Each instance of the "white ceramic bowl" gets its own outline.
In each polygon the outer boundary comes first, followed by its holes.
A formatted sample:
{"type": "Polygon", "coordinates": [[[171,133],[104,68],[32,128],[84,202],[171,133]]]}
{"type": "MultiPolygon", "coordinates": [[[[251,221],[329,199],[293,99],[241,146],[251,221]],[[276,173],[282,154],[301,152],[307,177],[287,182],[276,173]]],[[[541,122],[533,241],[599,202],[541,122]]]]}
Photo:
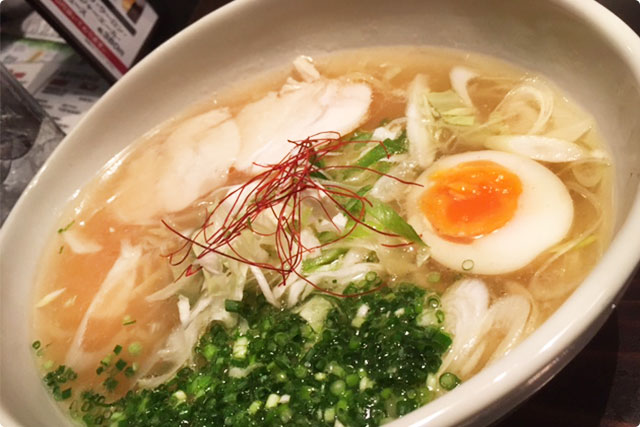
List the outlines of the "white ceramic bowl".
{"type": "Polygon", "coordinates": [[[67,423],[46,395],[32,361],[30,322],[32,283],[43,246],[63,205],[112,156],[145,131],[227,83],[291,61],[298,54],[319,54],[338,49],[383,45],[420,44],[451,47],[492,55],[548,76],[595,116],[602,133],[611,146],[616,163],[616,215],[614,240],[605,255],[566,303],[517,349],[447,395],[397,421],[395,425],[443,425],[484,424],[494,420],[542,386],[582,348],[609,315],[640,255],[640,40],[626,25],[595,2],[583,0],[486,0],[440,0],[354,1],[246,0],[233,3],[204,18],[156,50],[132,70],[102,98],[58,148],[19,201],[3,227],[0,236],[0,272],[1,282],[0,423],[4,426],[55,426],[67,423]]]}

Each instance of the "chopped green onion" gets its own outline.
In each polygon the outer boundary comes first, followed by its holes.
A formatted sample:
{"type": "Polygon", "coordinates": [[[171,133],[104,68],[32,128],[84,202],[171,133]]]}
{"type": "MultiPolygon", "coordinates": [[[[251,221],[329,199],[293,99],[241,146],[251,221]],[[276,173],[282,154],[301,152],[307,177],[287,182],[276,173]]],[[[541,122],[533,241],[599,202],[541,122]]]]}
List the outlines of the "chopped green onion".
{"type": "Polygon", "coordinates": [[[261,407],[263,402],[255,400],[257,401],[252,402],[248,409],[249,414],[254,415],[261,407]]]}
{"type": "Polygon", "coordinates": [[[470,259],[467,259],[463,261],[461,266],[464,271],[470,271],[474,266],[474,261],[470,259]]]}
{"type": "Polygon", "coordinates": [[[441,279],[441,273],[439,272],[432,272],[427,275],[427,281],[432,284],[438,283],[441,279]]]}
{"type": "Polygon", "coordinates": [[[364,376],[364,377],[360,379],[359,386],[359,390],[362,391],[363,391],[374,386],[375,382],[371,380],[366,376],[364,376]]]}
{"type": "Polygon", "coordinates": [[[379,201],[373,199],[371,200],[372,206],[367,206],[367,215],[374,219],[374,221],[367,221],[367,223],[377,230],[391,232],[407,239],[412,242],[417,243],[423,246],[426,246],[420,237],[411,225],[406,222],[395,210],[388,205],[379,201]]]}
{"type": "Polygon", "coordinates": [[[403,153],[407,151],[407,139],[406,134],[404,131],[397,139],[385,139],[382,143],[377,145],[365,153],[356,163],[358,167],[370,167],[375,163],[394,154],[403,153]]]}
{"type": "Polygon", "coordinates": [[[242,308],[242,303],[243,302],[234,300],[226,299],[225,302],[225,309],[227,312],[236,313],[240,313],[242,308]]]}
{"type": "Polygon", "coordinates": [[[40,348],[41,346],[41,342],[38,340],[37,340],[32,343],[32,348],[36,350],[40,348]]]}
{"type": "Polygon", "coordinates": [[[449,90],[442,92],[430,92],[427,96],[428,101],[432,105],[435,117],[440,117],[447,124],[459,126],[472,126],[475,122],[475,113],[473,108],[467,106],[459,95],[454,90],[449,90]]]}
{"type": "Polygon", "coordinates": [[[67,388],[61,392],[58,399],[56,400],[65,400],[72,396],[72,390],[71,388],[67,388]]]}
{"type": "Polygon", "coordinates": [[[332,248],[334,249],[323,250],[320,255],[312,258],[308,258],[302,261],[302,271],[305,273],[310,273],[315,271],[321,267],[327,265],[332,264],[348,252],[349,248],[332,248]]]}
{"type": "Polygon", "coordinates": [[[236,359],[244,359],[246,356],[249,342],[247,337],[239,337],[235,342],[233,346],[233,357],[236,359]]]}
{"type": "Polygon", "coordinates": [[[113,350],[113,353],[117,355],[121,352],[122,348],[122,346],[120,345],[116,345],[113,350]]]}
{"type": "Polygon", "coordinates": [[[124,413],[123,412],[115,411],[117,412],[113,412],[110,418],[110,421],[113,423],[122,420],[126,418],[124,413]]]}
{"type": "Polygon", "coordinates": [[[207,361],[212,361],[218,350],[217,347],[212,344],[208,343],[210,344],[206,344],[202,350],[202,354],[207,361]]]}
{"type": "Polygon", "coordinates": [[[361,341],[360,339],[356,337],[352,337],[350,340],[348,345],[349,349],[354,350],[360,347],[361,341]]]}
{"type": "Polygon", "coordinates": [[[109,377],[103,382],[103,386],[109,391],[114,391],[118,384],[118,382],[115,378],[111,377],[109,377]]]}
{"type": "Polygon", "coordinates": [[[300,365],[299,365],[294,368],[294,373],[297,378],[302,378],[306,377],[308,373],[307,369],[304,366],[300,365]]]}
{"type": "Polygon", "coordinates": [[[338,235],[334,232],[328,231],[319,232],[316,236],[320,243],[323,244],[331,242],[338,240],[338,235]]]}
{"type": "Polygon", "coordinates": [[[329,408],[328,408],[324,411],[323,418],[325,422],[330,423],[334,422],[335,418],[335,408],[331,407],[329,408]]]}
{"type": "Polygon", "coordinates": [[[352,320],[351,325],[356,328],[360,328],[364,323],[366,320],[366,318],[364,317],[356,317],[352,320]]]}
{"type": "Polygon", "coordinates": [[[440,304],[440,302],[438,298],[434,296],[431,296],[427,301],[428,306],[435,309],[436,308],[438,308],[440,304]]]}
{"type": "MultiPolygon", "coordinates": [[[[443,114],[443,120],[447,123],[452,125],[463,126],[472,126],[475,122],[475,117],[472,115],[463,115],[447,114],[443,114]]],[[[454,113],[456,110],[452,110],[446,113],[454,113]]]]}
{"type": "Polygon", "coordinates": [[[131,318],[131,316],[129,315],[125,315],[123,319],[122,324],[124,326],[128,326],[136,323],[136,320],[131,318]]]}
{"type": "Polygon", "coordinates": [[[60,228],[59,228],[57,232],[60,234],[67,231],[74,225],[75,221],[76,220],[72,220],[72,221],[65,226],[66,227],[60,228]]]}
{"type": "Polygon", "coordinates": [[[274,378],[275,382],[282,383],[288,380],[287,376],[285,372],[279,371],[274,376],[274,378]]]}
{"type": "Polygon", "coordinates": [[[319,372],[315,374],[314,377],[317,381],[322,381],[326,379],[326,374],[322,372],[319,372]]]}
{"type": "Polygon", "coordinates": [[[460,380],[457,376],[452,373],[448,372],[445,372],[440,376],[439,381],[440,385],[446,390],[450,390],[454,389],[457,385],[459,385],[461,381],[460,380]]]}
{"type": "MultiPolygon", "coordinates": [[[[125,362],[122,347],[104,358],[98,369],[103,386],[102,394],[89,391],[70,396],[81,419],[88,425],[147,425],[150,416],[161,413],[163,418],[210,425],[288,424],[305,425],[324,422],[325,416],[331,426],[377,424],[383,420],[414,409],[434,398],[428,389],[445,390],[438,385],[441,356],[451,345],[451,337],[435,322],[437,309],[430,306],[429,299],[438,299],[436,294],[410,284],[401,284],[355,298],[339,299],[327,296],[314,295],[308,300],[328,303],[328,310],[322,317],[322,328],[314,332],[300,312],[272,307],[262,295],[246,294],[242,301],[244,308],[240,324],[231,330],[215,321],[200,338],[193,363],[179,370],[170,381],[155,389],[134,389],[118,399],[108,398],[107,391],[118,392],[123,378],[136,378],[138,364],[125,362]],[[423,326],[418,320],[425,313],[434,319],[423,326]],[[357,330],[350,323],[358,317],[363,322],[357,330]],[[207,411],[199,411],[203,403],[207,411]]],[[[69,385],[62,384],[74,377],[62,368],[48,373],[47,383],[56,399],[67,397],[69,385]]],[[[351,293],[372,288],[382,278],[365,272],[362,278],[349,285],[351,293]]],[[[137,343],[128,342],[124,350],[136,354],[137,343]]]]}
{"type": "MultiPolygon", "coordinates": [[[[357,215],[361,211],[362,207],[362,202],[357,198],[350,198],[344,206],[345,210],[352,213],[352,214],[357,215]]],[[[362,197],[366,195],[373,187],[370,185],[366,185],[358,190],[356,193],[357,195],[362,197]]],[[[349,221],[354,221],[350,219],[349,221]]]]}
{"type": "Polygon", "coordinates": [[[346,387],[345,381],[341,380],[336,380],[331,384],[330,389],[331,393],[332,393],[337,396],[340,396],[345,390],[345,385],[346,387]]]}
{"type": "Polygon", "coordinates": [[[282,423],[286,424],[290,421],[293,416],[293,414],[291,410],[287,404],[283,404],[285,405],[281,405],[278,409],[278,413],[282,422],[282,423]]]}
{"type": "Polygon", "coordinates": [[[128,351],[130,355],[134,356],[138,356],[141,352],[142,351],[142,347],[141,343],[136,341],[136,342],[131,343],[128,347],[128,351]]]}
{"type": "Polygon", "coordinates": [[[341,415],[345,415],[348,410],[349,406],[348,401],[343,398],[341,399],[340,399],[336,405],[336,410],[338,418],[342,417],[341,416],[341,415]]]}
{"type": "Polygon", "coordinates": [[[346,376],[345,381],[348,387],[354,387],[359,384],[360,380],[360,378],[358,374],[350,374],[346,376]]]}
{"type": "Polygon", "coordinates": [[[585,247],[597,241],[597,237],[596,236],[592,234],[584,238],[584,239],[574,246],[574,249],[577,249],[585,247]]]}
{"type": "Polygon", "coordinates": [[[118,371],[122,371],[127,365],[127,362],[122,359],[120,359],[115,363],[115,367],[118,371]]]}
{"type": "Polygon", "coordinates": [[[177,404],[179,404],[186,401],[187,397],[186,393],[185,392],[181,390],[176,390],[178,391],[174,392],[172,396],[175,400],[177,404]]]}
{"type": "Polygon", "coordinates": [[[280,400],[280,396],[272,393],[268,397],[265,404],[265,408],[269,409],[272,408],[276,407],[280,400]]]}
{"type": "Polygon", "coordinates": [[[329,374],[331,374],[337,376],[341,378],[345,376],[345,371],[343,367],[342,367],[334,361],[333,361],[328,364],[326,369],[324,370],[329,374]]]}
{"type": "Polygon", "coordinates": [[[280,346],[284,346],[289,340],[289,338],[287,334],[283,332],[279,332],[274,335],[274,341],[280,346]]]}

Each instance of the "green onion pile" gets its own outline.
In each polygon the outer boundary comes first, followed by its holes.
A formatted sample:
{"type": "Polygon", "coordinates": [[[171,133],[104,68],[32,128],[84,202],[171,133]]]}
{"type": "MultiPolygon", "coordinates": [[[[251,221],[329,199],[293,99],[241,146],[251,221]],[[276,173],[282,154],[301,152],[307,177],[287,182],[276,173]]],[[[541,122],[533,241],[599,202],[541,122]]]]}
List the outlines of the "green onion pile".
{"type": "MultiPolygon", "coordinates": [[[[313,294],[303,304],[315,299],[327,301],[330,307],[315,329],[297,313],[299,308],[280,310],[267,303],[262,295],[246,294],[242,302],[228,300],[224,308],[243,318],[235,328],[227,329],[216,323],[202,336],[196,348],[196,364],[181,369],[173,379],[154,389],[134,389],[118,400],[109,403],[109,391],[102,394],[93,391],[71,392],[75,373],[63,365],[46,375],[45,381],[59,401],[71,399],[71,414],[88,426],[158,426],[162,425],[217,426],[339,425],[352,426],[375,426],[407,413],[432,400],[436,394],[427,384],[440,367],[442,354],[450,347],[451,339],[441,328],[444,316],[436,294],[411,284],[401,284],[358,297],[336,298],[321,293],[313,294]]],[[[357,294],[380,285],[381,279],[373,273],[345,288],[345,294],[357,294]]],[[[452,373],[440,374],[439,383],[445,390],[455,387],[460,381],[452,373]]],[[[110,378],[117,379],[117,370],[110,378]]]]}

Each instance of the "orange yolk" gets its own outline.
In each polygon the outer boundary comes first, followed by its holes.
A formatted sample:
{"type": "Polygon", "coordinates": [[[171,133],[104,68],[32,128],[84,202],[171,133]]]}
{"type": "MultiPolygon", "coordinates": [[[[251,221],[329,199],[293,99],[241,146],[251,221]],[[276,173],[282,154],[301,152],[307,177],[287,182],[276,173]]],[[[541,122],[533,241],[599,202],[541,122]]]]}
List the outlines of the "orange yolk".
{"type": "Polygon", "coordinates": [[[482,160],[462,163],[452,168],[435,172],[429,178],[431,183],[420,199],[420,208],[438,234],[451,240],[470,243],[473,239],[490,233],[502,227],[514,216],[522,189],[522,185],[518,176],[495,162],[482,160]]]}

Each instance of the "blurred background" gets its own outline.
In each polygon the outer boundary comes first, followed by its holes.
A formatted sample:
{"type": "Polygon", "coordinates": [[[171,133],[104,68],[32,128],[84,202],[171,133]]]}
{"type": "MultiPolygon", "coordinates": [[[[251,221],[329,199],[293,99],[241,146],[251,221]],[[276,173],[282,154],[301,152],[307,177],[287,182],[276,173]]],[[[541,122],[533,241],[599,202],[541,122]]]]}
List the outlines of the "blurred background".
{"type": "MultiPolygon", "coordinates": [[[[228,2],[222,0],[30,0],[5,0],[0,2],[0,69],[1,73],[0,172],[0,225],[28,183],[55,147],[99,98],[138,61],[180,30],[228,2]]],[[[539,392],[496,425],[501,426],[602,426],[635,427],[640,425],[640,274],[636,273],[626,294],[604,327],[592,341],[567,367],[539,392]]],[[[626,23],[640,35],[640,0],[598,0],[626,23]]]]}

